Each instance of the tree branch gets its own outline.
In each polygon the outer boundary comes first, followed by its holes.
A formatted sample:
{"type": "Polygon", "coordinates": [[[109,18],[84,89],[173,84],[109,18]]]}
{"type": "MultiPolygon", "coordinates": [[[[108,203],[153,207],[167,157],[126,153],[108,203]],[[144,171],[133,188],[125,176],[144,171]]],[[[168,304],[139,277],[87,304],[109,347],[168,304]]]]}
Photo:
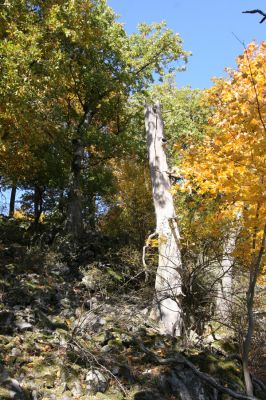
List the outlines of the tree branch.
{"type": "Polygon", "coordinates": [[[261,23],[263,23],[266,19],[266,12],[265,14],[262,10],[256,9],[252,10],[249,10],[241,12],[244,13],[254,14],[257,13],[263,16],[263,17],[260,22],[261,23]]]}

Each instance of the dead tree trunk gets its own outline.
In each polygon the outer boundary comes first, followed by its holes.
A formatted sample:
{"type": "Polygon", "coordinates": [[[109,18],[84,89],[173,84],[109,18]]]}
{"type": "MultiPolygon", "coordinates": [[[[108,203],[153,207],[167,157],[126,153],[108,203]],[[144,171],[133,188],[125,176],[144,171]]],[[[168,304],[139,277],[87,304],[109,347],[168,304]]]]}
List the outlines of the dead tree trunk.
{"type": "Polygon", "coordinates": [[[147,136],[147,141],[154,203],[156,218],[156,232],[158,236],[159,259],[159,263],[156,276],[154,306],[154,316],[159,322],[162,333],[180,336],[182,327],[182,315],[180,302],[182,297],[181,280],[182,263],[179,245],[179,232],[176,220],[176,216],[169,178],[167,161],[164,147],[166,141],[164,137],[163,123],[159,103],[154,106],[146,106],[145,113],[145,124],[147,136]]]}

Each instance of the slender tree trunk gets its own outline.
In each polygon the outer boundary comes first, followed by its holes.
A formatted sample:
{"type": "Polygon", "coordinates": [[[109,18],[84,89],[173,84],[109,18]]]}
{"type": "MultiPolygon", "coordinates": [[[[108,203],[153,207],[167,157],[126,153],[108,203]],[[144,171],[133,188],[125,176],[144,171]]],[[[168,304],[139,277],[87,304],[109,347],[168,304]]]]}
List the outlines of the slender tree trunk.
{"type": "Polygon", "coordinates": [[[246,391],[248,395],[253,396],[253,386],[249,370],[249,355],[252,339],[254,328],[254,317],[253,312],[256,283],[260,268],[262,259],[265,251],[266,233],[266,226],[265,224],[263,237],[261,243],[259,252],[257,256],[254,256],[254,259],[250,268],[249,283],[247,294],[247,308],[248,326],[246,335],[243,344],[243,350],[242,359],[243,369],[246,391]]]}
{"type": "Polygon", "coordinates": [[[81,236],[83,232],[82,202],[81,178],[82,164],[83,159],[84,155],[84,146],[81,139],[72,139],[73,151],[73,158],[71,168],[70,185],[68,207],[68,215],[67,224],[68,230],[73,236],[77,238],[81,236]]]}
{"type": "Polygon", "coordinates": [[[15,207],[16,191],[17,189],[15,185],[13,185],[11,189],[10,201],[9,206],[9,217],[12,218],[14,217],[15,207]]]}
{"type": "Polygon", "coordinates": [[[145,124],[147,135],[147,141],[154,203],[156,218],[156,231],[158,235],[159,249],[159,263],[156,276],[154,306],[154,316],[158,319],[162,333],[180,336],[182,327],[182,315],[180,302],[182,297],[181,280],[182,265],[181,256],[179,245],[179,232],[176,220],[176,216],[169,178],[168,171],[168,167],[164,147],[166,142],[164,136],[163,124],[159,102],[154,106],[146,106],[145,115],[145,124]]]}
{"type": "Polygon", "coordinates": [[[85,151],[85,144],[84,146],[85,138],[85,133],[89,126],[95,114],[95,106],[91,108],[89,104],[83,105],[84,113],[80,121],[76,133],[76,137],[72,141],[72,148],[73,154],[70,175],[70,179],[68,205],[67,228],[68,232],[72,234],[76,238],[80,237],[84,230],[82,207],[82,201],[83,199],[81,183],[82,169],[82,163],[84,159],[85,151]]]}
{"type": "Polygon", "coordinates": [[[224,245],[223,258],[219,266],[219,273],[220,279],[218,283],[217,299],[216,304],[216,309],[218,317],[223,320],[227,320],[230,315],[230,311],[232,307],[232,289],[233,283],[232,274],[232,270],[234,262],[234,257],[231,255],[235,248],[236,239],[236,235],[235,231],[230,231],[228,237],[226,240],[224,245]]]}
{"type": "Polygon", "coordinates": [[[88,221],[90,229],[95,230],[96,226],[96,196],[95,194],[91,194],[88,199],[88,221]]]}
{"type": "Polygon", "coordinates": [[[44,188],[36,185],[34,188],[34,225],[37,226],[39,222],[39,220],[43,210],[43,194],[45,190],[44,188]]]}

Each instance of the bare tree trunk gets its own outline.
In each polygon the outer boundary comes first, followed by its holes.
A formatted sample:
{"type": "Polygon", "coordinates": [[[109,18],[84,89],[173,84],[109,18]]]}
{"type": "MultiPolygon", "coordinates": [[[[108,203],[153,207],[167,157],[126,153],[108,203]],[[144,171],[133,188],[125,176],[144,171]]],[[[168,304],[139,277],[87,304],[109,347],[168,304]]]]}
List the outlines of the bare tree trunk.
{"type": "Polygon", "coordinates": [[[254,259],[250,268],[249,283],[247,294],[247,308],[248,326],[246,335],[243,344],[243,350],[242,359],[243,369],[246,391],[248,395],[253,396],[253,386],[249,370],[249,355],[252,339],[254,328],[254,318],[253,311],[256,283],[260,268],[262,259],[265,251],[266,233],[266,226],[265,224],[263,236],[261,243],[259,252],[257,256],[254,256],[254,259]]]}
{"type": "Polygon", "coordinates": [[[159,250],[159,263],[156,276],[154,306],[154,316],[158,319],[162,333],[180,336],[182,327],[182,315],[180,302],[182,297],[181,280],[182,263],[179,245],[179,232],[176,220],[176,215],[174,207],[173,197],[170,190],[171,188],[168,172],[168,167],[164,147],[166,142],[164,136],[163,124],[159,102],[154,106],[146,106],[145,113],[145,124],[147,136],[147,141],[154,203],[156,218],[156,233],[158,234],[159,250]]]}
{"type": "Polygon", "coordinates": [[[232,271],[234,260],[232,253],[235,249],[236,237],[236,231],[231,231],[225,241],[223,254],[223,258],[219,266],[219,273],[220,279],[218,283],[218,287],[216,305],[217,316],[223,320],[227,320],[230,315],[230,311],[232,306],[232,289],[233,284],[232,275],[232,271]]]}
{"type": "Polygon", "coordinates": [[[10,201],[9,206],[9,217],[12,218],[14,217],[15,207],[16,192],[16,188],[17,189],[15,185],[13,185],[11,189],[10,201]]]}

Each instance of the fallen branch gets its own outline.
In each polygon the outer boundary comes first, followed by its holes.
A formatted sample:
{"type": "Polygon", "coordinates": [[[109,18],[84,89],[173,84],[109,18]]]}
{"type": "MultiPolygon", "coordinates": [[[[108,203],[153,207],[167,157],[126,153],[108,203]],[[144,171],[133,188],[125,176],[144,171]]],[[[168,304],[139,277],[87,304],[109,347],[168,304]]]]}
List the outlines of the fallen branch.
{"type": "Polygon", "coordinates": [[[216,389],[220,392],[228,395],[236,399],[243,400],[257,400],[255,397],[246,395],[236,392],[229,388],[225,387],[220,384],[213,378],[209,375],[198,370],[198,369],[193,363],[188,360],[182,355],[179,353],[173,357],[163,358],[158,356],[152,351],[146,348],[143,343],[139,340],[135,338],[136,341],[140,349],[146,354],[152,357],[157,363],[161,365],[178,364],[183,364],[190,368],[194,373],[196,375],[202,380],[216,389]]]}

